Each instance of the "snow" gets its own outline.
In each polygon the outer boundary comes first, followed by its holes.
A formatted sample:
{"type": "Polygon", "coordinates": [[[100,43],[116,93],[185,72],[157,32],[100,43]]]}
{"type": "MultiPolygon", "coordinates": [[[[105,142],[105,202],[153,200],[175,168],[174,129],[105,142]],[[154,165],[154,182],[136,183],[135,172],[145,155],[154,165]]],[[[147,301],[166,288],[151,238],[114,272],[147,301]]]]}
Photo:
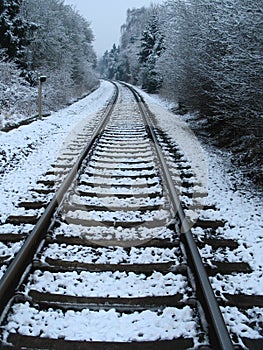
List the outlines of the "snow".
{"type": "MultiPolygon", "coordinates": [[[[155,198],[143,197],[136,198],[136,197],[127,198],[123,199],[119,198],[114,198],[110,196],[108,197],[103,196],[102,198],[96,197],[82,197],[75,195],[73,195],[70,199],[70,203],[74,204],[73,205],[77,204],[93,206],[105,206],[110,209],[113,209],[118,206],[119,207],[126,208],[124,207],[135,209],[141,209],[138,207],[145,206],[151,206],[155,205],[162,206],[164,203],[164,198],[160,197],[155,198]]],[[[134,194],[133,191],[132,194],[134,194]]]]}
{"type": "Polygon", "coordinates": [[[254,326],[254,329],[248,326],[251,322],[251,318],[255,319],[260,318],[262,323],[262,308],[255,307],[246,311],[244,314],[235,307],[220,307],[221,310],[228,326],[228,328],[241,337],[245,337],[253,339],[261,338],[261,336],[258,331],[257,325],[254,326]],[[238,325],[237,326],[236,319],[240,320],[238,325]]]}
{"type": "Polygon", "coordinates": [[[14,257],[14,256],[20,249],[23,243],[23,242],[10,243],[6,244],[2,242],[0,242],[0,256],[3,258],[10,258],[14,257]]]}
{"type": "Polygon", "coordinates": [[[60,235],[64,237],[81,237],[86,240],[93,241],[95,242],[101,240],[105,241],[105,244],[112,239],[116,239],[119,243],[127,241],[135,241],[148,240],[152,238],[167,239],[172,240],[174,232],[164,227],[153,227],[149,228],[138,225],[128,228],[124,228],[120,226],[114,227],[108,227],[104,225],[99,225],[97,222],[96,226],[85,226],[73,224],[68,224],[62,223],[59,227],[54,230],[53,237],[55,238],[60,235]]]}
{"type": "MultiPolygon", "coordinates": [[[[101,161],[96,161],[92,160],[89,164],[93,167],[105,167],[109,168],[116,169],[117,167],[121,169],[121,168],[126,169],[131,165],[126,162],[120,162],[112,164],[108,162],[105,165],[105,162],[101,161]]],[[[155,166],[154,162],[148,162],[144,161],[144,164],[136,164],[134,161],[132,165],[133,167],[133,169],[144,167],[149,167],[147,168],[153,167],[155,166]]],[[[136,160],[136,158],[134,159],[134,155],[132,159],[134,160],[136,160]]]]}
{"type": "MultiPolygon", "coordinates": [[[[108,188],[104,186],[87,186],[81,185],[83,186],[78,186],[76,190],[90,193],[94,193],[100,196],[100,194],[116,195],[120,194],[127,195],[137,195],[141,194],[142,196],[148,194],[155,194],[160,195],[162,192],[162,186],[158,185],[153,186],[146,188],[133,187],[133,188],[118,187],[114,187],[112,186],[108,188]]],[[[115,175],[118,172],[114,172],[115,175]]],[[[107,184],[106,182],[105,185],[107,184]]]]}
{"type": "Polygon", "coordinates": [[[27,197],[29,189],[35,187],[38,179],[49,169],[51,164],[56,162],[57,158],[63,151],[70,141],[71,137],[74,139],[77,133],[85,126],[94,123],[96,114],[106,103],[112,95],[113,87],[110,83],[103,81],[98,89],[87,97],[74,104],[51,115],[49,118],[33,122],[32,124],[20,127],[7,133],[0,132],[1,147],[0,158],[1,156],[0,181],[1,215],[0,219],[4,223],[6,218],[14,212],[15,206],[18,202],[20,197],[27,197]],[[32,167],[27,167],[29,163],[32,167]]]}
{"type": "Polygon", "coordinates": [[[77,261],[81,263],[110,264],[140,264],[163,263],[171,261],[175,264],[179,264],[177,256],[178,252],[178,248],[137,248],[133,247],[128,251],[120,247],[113,248],[109,247],[98,248],[86,247],[75,245],[60,244],[55,243],[49,245],[41,254],[41,260],[44,264],[47,258],[55,259],[59,259],[67,261],[77,261]]]}
{"type": "Polygon", "coordinates": [[[121,314],[113,309],[106,311],[102,310],[98,311],[90,311],[88,308],[77,312],[70,310],[64,313],[60,310],[56,310],[50,309],[39,313],[36,308],[30,306],[28,302],[24,304],[15,304],[13,308],[13,313],[9,318],[8,328],[5,330],[15,333],[38,336],[54,338],[62,337],[69,340],[127,342],[134,341],[144,341],[167,340],[179,337],[183,337],[190,338],[196,336],[195,322],[195,318],[192,311],[188,305],[181,309],[168,307],[160,312],[146,311],[127,314],[121,314]]]}
{"type": "MultiPolygon", "coordinates": [[[[217,230],[217,233],[226,238],[236,239],[239,245],[237,249],[229,254],[229,258],[235,254],[237,259],[243,259],[248,262],[253,270],[252,275],[255,273],[254,277],[261,287],[261,295],[263,295],[263,286],[262,282],[263,266],[263,254],[262,256],[263,246],[262,233],[263,225],[262,218],[263,208],[261,199],[254,194],[249,188],[235,189],[233,181],[229,176],[229,169],[225,158],[221,156],[221,164],[219,161],[220,159],[216,153],[210,152],[209,158],[212,169],[210,173],[210,186],[211,190],[208,197],[208,202],[214,201],[220,210],[216,211],[218,218],[223,218],[228,221],[225,226],[217,230]],[[259,273],[261,273],[261,278],[258,280],[259,273]],[[223,192],[223,195],[216,195],[223,192]],[[225,167],[221,166],[225,163],[225,167]]],[[[243,288],[244,282],[243,277],[239,282],[239,286],[243,288]]]]}
{"type": "MultiPolygon", "coordinates": [[[[142,184],[146,186],[150,186],[154,184],[159,183],[160,180],[159,177],[143,178],[134,178],[136,179],[130,178],[125,178],[127,177],[122,178],[114,177],[114,176],[110,178],[110,183],[113,185],[134,186],[142,185],[142,184]]],[[[83,183],[85,182],[89,182],[89,181],[95,184],[103,184],[107,183],[107,178],[98,176],[91,176],[84,174],[80,176],[80,178],[83,183]]]]}
{"type": "Polygon", "coordinates": [[[7,268],[7,266],[6,265],[2,265],[0,269],[0,278],[2,278],[7,268]]]}
{"type": "Polygon", "coordinates": [[[34,226],[30,224],[26,224],[20,225],[5,224],[0,226],[0,236],[1,238],[1,234],[18,234],[18,235],[22,233],[29,234],[27,233],[31,232],[34,226]]]}
{"type": "Polygon", "coordinates": [[[37,270],[30,276],[30,280],[25,289],[26,293],[33,290],[43,293],[49,293],[83,297],[120,297],[125,298],[140,297],[174,295],[178,293],[184,294],[187,286],[187,280],[185,276],[169,273],[164,275],[156,271],[148,277],[143,274],[136,274],[132,272],[108,272],[94,273],[83,271],[79,273],[75,272],[55,273],[51,273],[47,271],[43,272],[37,270]]]}
{"type": "Polygon", "coordinates": [[[154,226],[159,224],[158,223],[159,220],[166,220],[168,224],[169,217],[171,220],[170,211],[161,209],[159,210],[147,211],[144,213],[138,210],[136,211],[131,211],[125,212],[127,211],[116,210],[112,212],[108,211],[97,211],[93,210],[89,211],[80,211],[82,210],[69,211],[63,215],[63,220],[70,223],[73,219],[75,223],[80,222],[81,224],[82,220],[87,223],[88,226],[89,221],[105,222],[120,223],[124,223],[128,222],[132,224],[135,223],[135,224],[139,223],[144,224],[144,223],[148,224],[150,222],[152,227],[156,227],[154,226]]]}
{"type": "MultiPolygon", "coordinates": [[[[263,242],[262,238],[263,226],[262,218],[263,210],[262,198],[249,183],[240,183],[238,170],[231,165],[229,155],[206,144],[199,142],[179,115],[175,115],[164,110],[168,106],[167,102],[158,97],[146,95],[142,90],[138,89],[143,95],[149,107],[155,113],[160,128],[164,130],[178,144],[194,171],[198,183],[202,184],[202,188],[207,190],[207,196],[203,198],[203,204],[214,205],[218,210],[205,210],[201,212],[200,218],[206,219],[225,220],[227,224],[218,228],[215,233],[218,237],[236,240],[238,244],[238,248],[232,251],[227,248],[214,252],[207,246],[199,250],[204,261],[216,256],[219,261],[247,262],[253,270],[251,273],[226,275],[219,274],[210,278],[213,288],[221,294],[226,293],[244,293],[250,295],[263,295],[263,242]],[[183,144],[183,134],[188,141],[183,144]]],[[[259,323],[263,321],[263,308],[254,308],[246,314],[234,307],[221,308],[227,325],[238,336],[255,338],[260,337],[260,328],[259,323]]],[[[206,236],[206,232],[198,227],[191,230],[201,238],[206,236]]]]}
{"type": "Polygon", "coordinates": [[[115,176],[122,177],[127,177],[134,176],[132,177],[151,176],[155,176],[156,174],[156,170],[125,170],[119,169],[121,170],[116,169],[112,170],[113,169],[99,169],[97,168],[95,169],[91,167],[87,167],[85,171],[87,173],[92,173],[93,175],[97,175],[115,177],[115,176]]]}
{"type": "MultiPolygon", "coordinates": [[[[262,199],[245,184],[237,186],[236,176],[229,163],[227,154],[200,143],[181,119],[163,108],[163,100],[151,97],[143,93],[146,101],[157,117],[159,128],[164,130],[178,145],[179,149],[184,156],[180,162],[192,165],[192,170],[181,170],[188,174],[193,172],[193,188],[187,192],[193,193],[194,200],[185,196],[186,190],[181,187],[181,182],[176,175],[172,176],[178,183],[182,199],[189,204],[189,215],[194,216],[196,202],[202,207],[205,203],[215,205],[218,210],[203,210],[200,218],[207,219],[225,220],[226,224],[216,230],[215,234],[219,237],[235,239],[238,243],[238,248],[233,250],[227,248],[214,251],[208,246],[199,249],[203,259],[208,261],[216,257],[219,261],[248,262],[253,271],[247,274],[217,275],[210,278],[213,288],[221,295],[225,293],[243,293],[251,295],[263,295],[263,275],[262,206],[262,199]],[[205,192],[208,196],[199,196],[205,192]]],[[[71,144],[82,127],[90,127],[91,134],[99,111],[111,97],[114,88],[107,82],[101,82],[100,88],[89,96],[69,107],[53,114],[47,119],[40,120],[6,133],[0,132],[1,148],[0,192],[1,204],[1,218],[2,224],[8,216],[16,212],[22,214],[26,212],[22,209],[17,210],[17,204],[22,197],[44,200],[46,196],[30,192],[29,189],[44,187],[37,182],[50,167],[52,163],[63,165],[63,160],[55,161],[65,150],[66,145],[71,144]]],[[[167,339],[182,336],[191,337],[195,335],[194,320],[191,309],[187,307],[179,310],[175,308],[165,308],[160,314],[148,311],[130,314],[120,314],[114,310],[94,312],[85,309],[81,312],[50,310],[42,311],[39,320],[36,309],[27,304],[15,304],[13,314],[9,316],[9,322],[6,329],[23,334],[50,336],[55,337],[64,336],[68,339],[121,341],[167,339]]],[[[176,265],[176,249],[132,248],[129,252],[122,248],[103,247],[99,256],[91,247],[50,244],[44,251],[41,257],[42,263],[48,258],[103,264],[166,262],[172,259],[176,265]]],[[[61,223],[54,231],[53,236],[78,237],[93,240],[111,240],[114,234],[119,241],[156,237],[172,239],[173,232],[166,228],[148,228],[139,226],[128,228],[99,225],[92,227],[61,223]]],[[[135,296],[130,288],[141,289],[141,293],[152,293],[157,295],[161,291],[170,293],[171,289],[165,286],[165,276],[158,275],[158,286],[152,286],[151,276],[145,277],[124,273],[120,274],[119,290],[113,290],[114,273],[108,272],[102,276],[111,295],[126,295],[135,296]]],[[[262,319],[263,309],[254,307],[245,312],[234,307],[224,307],[222,310],[228,327],[239,335],[254,338],[259,337],[259,324],[262,319]]],[[[103,182],[101,175],[109,175],[116,185],[124,185],[145,184],[143,180],[118,178],[115,171],[97,172],[99,176],[81,175],[81,181],[90,181],[97,184],[96,191],[103,182]]],[[[88,280],[94,291],[94,295],[106,295],[106,288],[100,288],[102,281],[97,273],[90,273],[70,292],[80,294],[88,280]]],[[[129,219],[124,211],[116,211],[104,217],[104,212],[90,212],[84,219],[97,219],[96,215],[100,215],[99,220],[114,219],[117,215],[124,220],[136,219],[141,216],[140,212],[134,212],[134,217],[129,219]]],[[[30,232],[32,225],[16,226],[4,223],[0,228],[0,234],[11,233],[18,234],[30,232]]],[[[40,271],[34,276],[39,279],[38,289],[45,287],[45,278],[51,281],[46,286],[51,292],[58,288],[57,283],[58,278],[53,275],[40,276],[40,271]]],[[[18,250],[21,243],[0,244],[0,255],[11,258],[18,250]]],[[[125,160],[126,155],[133,158],[134,154],[125,149],[125,143],[116,142],[122,151],[112,154],[113,158],[120,155],[119,162],[125,160]]],[[[119,176],[129,175],[138,176],[142,174],[156,175],[154,171],[127,171],[119,170],[119,176]]],[[[176,275],[180,280],[171,278],[173,292],[185,284],[183,277],[176,275]]],[[[201,238],[208,234],[200,228],[193,228],[193,233],[201,238]]],[[[158,189],[158,176],[147,180],[146,185],[152,183],[154,189],[158,189]]],[[[96,152],[96,159],[100,161],[107,156],[107,152],[96,152]]],[[[158,218],[168,218],[165,210],[155,212],[158,218]]],[[[91,204],[107,201],[106,198],[91,198],[91,204]]],[[[77,211],[70,213],[72,217],[81,218],[83,213],[77,211]]],[[[59,276],[65,285],[69,275],[62,274],[59,276]]],[[[60,175],[49,175],[49,180],[58,180],[60,175]]],[[[138,147],[137,160],[141,159],[142,149],[138,147]]],[[[118,199],[114,204],[122,206],[122,199],[118,199]]],[[[134,205],[143,204],[133,197],[134,205]]],[[[146,203],[156,203],[154,199],[149,200],[144,199],[146,203]]],[[[0,277],[6,268],[4,264],[0,270],[0,277]]],[[[77,152],[72,151],[72,162],[77,152]]],[[[151,152],[145,152],[149,157],[151,162],[151,152]]],[[[142,147],[148,147],[149,143],[145,142],[142,147]]],[[[76,195],[71,199],[80,200],[76,195]]],[[[170,166],[174,172],[178,168],[170,166]]],[[[146,212],[144,219],[150,218],[146,212]]]]}

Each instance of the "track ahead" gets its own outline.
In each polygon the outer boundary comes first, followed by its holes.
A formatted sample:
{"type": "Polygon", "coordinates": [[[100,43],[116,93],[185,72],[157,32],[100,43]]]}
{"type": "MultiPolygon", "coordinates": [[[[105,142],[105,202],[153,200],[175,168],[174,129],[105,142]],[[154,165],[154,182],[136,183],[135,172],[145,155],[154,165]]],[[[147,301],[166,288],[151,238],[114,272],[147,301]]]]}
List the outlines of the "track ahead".
{"type": "MultiPolygon", "coordinates": [[[[186,349],[195,348],[232,350],[233,346],[196,245],[175,188],[174,183],[162,151],[151,114],[140,95],[131,87],[116,84],[116,93],[95,132],[26,240],[22,248],[8,268],[0,283],[0,292],[2,320],[2,346],[8,348],[73,349],[186,349]],[[154,328],[155,338],[149,342],[145,328],[154,328]],[[119,324],[120,332],[116,328],[114,340],[112,336],[114,323],[119,324]],[[74,330],[73,324],[87,319],[87,324],[81,324],[74,330]],[[92,325],[96,326],[95,334],[91,332],[92,325]],[[127,333],[122,329],[124,324],[127,328],[127,333]],[[114,288],[107,292],[108,285],[114,288]]],[[[25,199],[24,206],[28,208],[42,206],[37,202],[28,204],[25,199]]],[[[66,154],[57,168],[67,168],[66,154]]],[[[181,170],[187,170],[181,161],[181,170]]],[[[68,155],[75,153],[73,148],[68,155]]]]}

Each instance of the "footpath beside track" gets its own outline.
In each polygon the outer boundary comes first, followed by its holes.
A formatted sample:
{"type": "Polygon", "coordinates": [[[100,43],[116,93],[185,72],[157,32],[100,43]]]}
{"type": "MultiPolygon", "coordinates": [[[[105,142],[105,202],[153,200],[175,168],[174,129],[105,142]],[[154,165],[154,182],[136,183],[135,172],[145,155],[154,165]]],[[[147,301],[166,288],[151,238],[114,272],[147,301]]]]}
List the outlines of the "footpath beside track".
{"type": "MultiPolygon", "coordinates": [[[[40,186],[29,199],[25,199],[20,203],[26,213],[19,217],[9,217],[6,225],[21,225],[20,235],[1,235],[9,242],[14,242],[18,239],[25,240],[24,244],[8,267],[0,282],[2,348],[9,349],[150,349],[217,349],[222,350],[241,349],[240,341],[247,345],[249,349],[259,349],[261,339],[239,339],[228,331],[220,310],[222,300],[214,295],[209,279],[215,272],[227,273],[251,271],[249,265],[214,262],[212,267],[203,264],[197,247],[203,244],[209,244],[215,249],[228,246],[235,249],[237,242],[210,237],[197,243],[184,213],[188,204],[181,201],[176,186],[177,177],[185,190],[185,194],[191,197],[194,178],[188,163],[178,149],[154,123],[154,118],[140,95],[132,87],[116,84],[116,92],[93,136],[80,152],[79,142],[85,142],[84,132],[60,157],[57,163],[40,181],[40,186]],[[56,178],[61,175],[64,179],[59,186],[56,182],[56,178]],[[176,173],[169,165],[171,161],[175,164],[176,173]]],[[[195,226],[214,228],[224,224],[224,222],[206,222],[198,219],[195,226]]],[[[246,298],[247,305],[262,305],[262,298],[246,298]]],[[[228,303],[232,296],[225,296],[224,303],[228,303]]]]}

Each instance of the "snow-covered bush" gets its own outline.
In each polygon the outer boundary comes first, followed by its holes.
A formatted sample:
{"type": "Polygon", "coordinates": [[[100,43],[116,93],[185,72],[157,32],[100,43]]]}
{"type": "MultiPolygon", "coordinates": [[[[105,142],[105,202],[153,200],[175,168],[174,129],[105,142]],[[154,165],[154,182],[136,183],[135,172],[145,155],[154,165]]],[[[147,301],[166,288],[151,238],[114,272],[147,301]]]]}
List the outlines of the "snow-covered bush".
{"type": "Polygon", "coordinates": [[[37,112],[37,90],[31,87],[25,80],[20,77],[21,71],[14,62],[6,62],[3,58],[0,62],[0,115],[2,127],[8,124],[12,124],[15,120],[20,119],[24,119],[29,117],[33,114],[37,112]]]}

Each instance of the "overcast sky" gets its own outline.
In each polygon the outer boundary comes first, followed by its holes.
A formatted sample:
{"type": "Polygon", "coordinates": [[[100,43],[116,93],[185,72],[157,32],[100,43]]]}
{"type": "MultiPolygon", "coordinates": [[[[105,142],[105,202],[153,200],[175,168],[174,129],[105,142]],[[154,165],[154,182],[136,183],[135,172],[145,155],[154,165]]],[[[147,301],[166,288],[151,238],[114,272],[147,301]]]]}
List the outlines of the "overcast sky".
{"type": "Polygon", "coordinates": [[[128,8],[139,8],[143,6],[149,7],[151,3],[160,3],[165,0],[65,0],[65,4],[70,4],[83,16],[90,22],[95,38],[94,47],[98,55],[101,56],[107,49],[111,49],[113,43],[119,43],[121,25],[125,23],[126,17],[126,12],[128,8]]]}

